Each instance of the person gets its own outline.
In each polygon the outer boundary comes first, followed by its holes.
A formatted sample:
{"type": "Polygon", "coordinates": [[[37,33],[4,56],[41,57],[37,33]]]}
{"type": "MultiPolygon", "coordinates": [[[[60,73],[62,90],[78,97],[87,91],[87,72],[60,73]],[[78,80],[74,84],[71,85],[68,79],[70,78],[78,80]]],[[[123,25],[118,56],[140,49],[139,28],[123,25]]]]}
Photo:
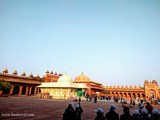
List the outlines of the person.
{"type": "Polygon", "coordinates": [[[95,96],[94,99],[94,103],[97,103],[97,96],[95,96]]]}
{"type": "Polygon", "coordinates": [[[142,99],[138,105],[139,111],[141,114],[141,111],[144,107],[143,101],[142,99]]]}
{"type": "Polygon", "coordinates": [[[130,110],[129,107],[124,107],[123,109],[123,113],[120,117],[120,120],[133,120],[133,118],[130,114],[130,110]]]}
{"type": "Polygon", "coordinates": [[[115,112],[116,106],[113,104],[111,104],[109,112],[106,113],[105,118],[108,120],[119,120],[119,116],[118,113],[115,112]]]}
{"type": "Polygon", "coordinates": [[[79,105],[81,104],[77,104],[76,107],[76,112],[75,110],[76,114],[76,119],[74,120],[81,120],[81,116],[83,112],[83,110],[81,106],[79,105]]]}
{"type": "Polygon", "coordinates": [[[153,120],[160,120],[160,111],[159,110],[155,108],[155,109],[152,110],[152,116],[153,120]]]}
{"type": "Polygon", "coordinates": [[[81,97],[79,97],[78,101],[80,104],[81,100],[81,97]]]}
{"type": "Polygon", "coordinates": [[[89,97],[90,101],[92,101],[92,96],[89,97]]]}
{"type": "Polygon", "coordinates": [[[99,108],[96,110],[95,111],[97,115],[94,120],[105,120],[104,113],[104,112],[102,108],[99,108]]]}
{"type": "Polygon", "coordinates": [[[151,115],[149,113],[148,115],[148,110],[146,108],[142,108],[141,111],[141,120],[150,120],[151,119],[151,115]]]}
{"type": "Polygon", "coordinates": [[[148,115],[149,113],[152,117],[152,112],[153,108],[149,102],[147,102],[146,108],[148,111],[148,115]]]}
{"type": "Polygon", "coordinates": [[[76,116],[76,113],[74,109],[74,104],[73,103],[69,103],[68,107],[63,114],[63,116],[62,120],[75,120],[76,116]]]}
{"type": "Polygon", "coordinates": [[[141,119],[140,114],[138,110],[135,110],[132,112],[133,120],[140,120],[141,119]]]}

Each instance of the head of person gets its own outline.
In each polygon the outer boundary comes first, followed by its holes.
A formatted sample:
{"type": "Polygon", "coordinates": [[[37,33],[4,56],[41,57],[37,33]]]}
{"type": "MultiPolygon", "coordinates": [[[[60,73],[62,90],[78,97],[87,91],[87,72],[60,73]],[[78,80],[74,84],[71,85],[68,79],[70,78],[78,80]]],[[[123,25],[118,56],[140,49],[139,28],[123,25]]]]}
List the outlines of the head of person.
{"type": "Polygon", "coordinates": [[[147,105],[150,105],[149,101],[148,103],[147,101],[147,105]]]}
{"type": "Polygon", "coordinates": [[[141,111],[141,115],[144,116],[148,114],[148,110],[146,108],[142,108],[141,111]]]}
{"type": "Polygon", "coordinates": [[[143,103],[143,100],[141,100],[140,103],[143,103]]]}
{"type": "Polygon", "coordinates": [[[80,106],[78,103],[76,106],[76,110],[78,110],[80,106]]]}
{"type": "Polygon", "coordinates": [[[139,117],[140,115],[139,110],[134,110],[132,113],[133,117],[139,117]]]}
{"type": "Polygon", "coordinates": [[[123,110],[124,114],[129,114],[130,112],[130,111],[129,107],[124,107],[123,110]]]}
{"type": "Polygon", "coordinates": [[[71,103],[69,103],[68,108],[71,109],[71,108],[74,109],[74,105],[71,101],[71,103]]]}
{"type": "Polygon", "coordinates": [[[116,107],[114,104],[111,104],[109,109],[111,110],[109,111],[115,111],[116,107]]]}
{"type": "Polygon", "coordinates": [[[159,110],[155,108],[155,109],[152,110],[152,113],[153,117],[160,117],[160,111],[159,110]]]}
{"type": "Polygon", "coordinates": [[[96,110],[95,111],[98,117],[101,117],[104,113],[103,109],[101,108],[99,108],[96,110]]]}

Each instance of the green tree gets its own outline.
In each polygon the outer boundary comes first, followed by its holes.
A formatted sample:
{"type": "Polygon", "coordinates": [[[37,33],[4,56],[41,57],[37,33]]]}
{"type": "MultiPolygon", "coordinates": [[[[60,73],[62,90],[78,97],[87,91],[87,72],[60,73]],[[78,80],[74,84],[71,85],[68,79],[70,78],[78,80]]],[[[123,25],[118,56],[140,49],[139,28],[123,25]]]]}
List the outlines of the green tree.
{"type": "Polygon", "coordinates": [[[0,90],[4,91],[2,92],[4,93],[8,92],[10,89],[12,85],[10,82],[7,82],[2,79],[1,81],[0,79],[0,90]]]}

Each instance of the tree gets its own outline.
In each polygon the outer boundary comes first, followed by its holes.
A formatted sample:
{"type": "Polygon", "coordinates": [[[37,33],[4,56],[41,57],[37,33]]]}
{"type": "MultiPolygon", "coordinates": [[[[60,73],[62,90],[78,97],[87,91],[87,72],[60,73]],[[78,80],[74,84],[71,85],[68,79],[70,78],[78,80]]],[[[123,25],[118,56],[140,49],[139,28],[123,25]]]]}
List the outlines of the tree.
{"type": "Polygon", "coordinates": [[[3,91],[3,93],[7,93],[10,89],[12,85],[10,82],[7,82],[2,79],[0,81],[0,91],[3,91]]]}

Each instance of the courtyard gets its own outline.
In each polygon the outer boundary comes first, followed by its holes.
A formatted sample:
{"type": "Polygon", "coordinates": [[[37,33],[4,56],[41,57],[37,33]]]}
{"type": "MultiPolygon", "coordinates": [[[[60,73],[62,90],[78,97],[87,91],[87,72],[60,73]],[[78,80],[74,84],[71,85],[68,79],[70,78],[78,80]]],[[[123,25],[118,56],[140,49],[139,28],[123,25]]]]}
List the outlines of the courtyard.
{"type": "MultiPolygon", "coordinates": [[[[24,96],[18,97],[14,96],[10,96],[8,97],[0,97],[0,119],[5,120],[23,120],[21,119],[29,120],[27,119],[36,120],[61,120],[62,118],[62,116],[69,103],[73,101],[67,100],[59,100],[45,99],[41,99],[33,97],[24,96]]],[[[112,104],[113,102],[101,101],[99,101],[96,103],[92,102],[94,101],[89,102],[89,101],[82,100],[81,103],[82,108],[84,112],[83,112],[82,116],[82,120],[92,120],[94,119],[96,114],[95,114],[94,110],[95,110],[100,107],[103,108],[105,115],[108,110],[111,103],[112,104]]],[[[119,115],[122,114],[122,109],[121,104],[117,103],[114,102],[114,104],[117,106],[116,113],[117,111],[119,115]]],[[[135,108],[131,108],[131,113],[134,109],[138,109],[136,104],[135,108]]],[[[160,106],[153,106],[154,108],[158,108],[160,111],[160,106]]],[[[73,102],[75,106],[77,103],[77,102],[73,102]]]]}

